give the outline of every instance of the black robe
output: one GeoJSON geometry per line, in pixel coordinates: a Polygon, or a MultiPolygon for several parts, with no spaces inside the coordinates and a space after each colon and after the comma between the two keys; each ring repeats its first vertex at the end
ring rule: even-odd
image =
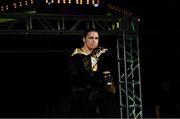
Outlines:
{"type": "Polygon", "coordinates": [[[106,108],[104,102],[104,94],[106,93],[105,86],[105,81],[104,77],[102,73],[104,70],[108,70],[107,63],[103,62],[106,60],[99,60],[98,63],[97,70],[93,71],[92,66],[91,59],[91,55],[87,55],[82,52],[80,48],[75,50],[79,52],[73,53],[73,54],[69,59],[68,65],[70,80],[70,96],[69,115],[71,117],[104,117],[106,114],[106,108]]]}

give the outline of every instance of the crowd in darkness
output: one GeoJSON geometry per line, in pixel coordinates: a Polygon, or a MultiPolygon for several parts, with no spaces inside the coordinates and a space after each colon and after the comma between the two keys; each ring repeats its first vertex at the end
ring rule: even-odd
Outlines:
{"type": "Polygon", "coordinates": [[[179,65],[179,58],[180,58],[178,54],[179,50],[178,51],[177,41],[169,42],[168,40],[169,38],[173,38],[171,35],[169,36],[166,35],[163,39],[155,37],[152,37],[157,40],[153,40],[151,41],[149,40],[144,43],[143,39],[140,44],[142,49],[141,52],[141,58],[142,68],[141,66],[142,71],[141,72],[142,76],[143,106],[144,117],[157,117],[158,115],[163,118],[169,118],[176,117],[176,118],[180,117],[180,103],[179,98],[180,100],[179,91],[178,93],[180,85],[178,69],[179,65]]]}

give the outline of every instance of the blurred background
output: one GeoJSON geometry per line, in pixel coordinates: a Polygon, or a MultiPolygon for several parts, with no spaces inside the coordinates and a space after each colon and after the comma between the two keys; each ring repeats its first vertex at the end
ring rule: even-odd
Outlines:
{"type": "MultiPolygon", "coordinates": [[[[13,13],[32,13],[55,14],[67,14],[90,15],[106,15],[108,10],[112,14],[110,7],[109,9],[107,4],[116,5],[122,10],[118,11],[112,11],[116,14],[125,15],[134,15],[140,18],[140,22],[139,41],[142,83],[142,88],[143,116],[146,118],[150,117],[153,118],[157,117],[156,112],[160,111],[161,117],[180,117],[180,99],[179,89],[180,85],[179,76],[180,57],[179,38],[180,28],[179,20],[178,5],[176,0],[161,0],[157,1],[153,0],[150,1],[136,0],[71,0],[0,0],[1,12],[2,14],[13,13]]],[[[66,66],[66,61],[72,50],[80,45],[81,41],[81,36],[71,35],[63,37],[56,35],[10,35],[5,33],[1,33],[0,38],[0,55],[1,61],[0,66],[1,70],[0,81],[0,94],[1,98],[0,107],[0,117],[67,117],[68,80],[65,80],[67,75],[66,66]]],[[[104,39],[103,43],[110,48],[116,47],[114,43],[106,40],[108,39],[112,39],[112,36],[102,36],[101,39],[104,39]]],[[[119,116],[119,111],[116,106],[118,105],[118,99],[113,107],[109,107],[113,109],[113,111],[109,113],[115,117],[119,116]]],[[[7,22],[7,19],[0,19],[0,24],[5,26],[7,22]]],[[[22,27],[20,25],[16,27],[22,27]]]]}

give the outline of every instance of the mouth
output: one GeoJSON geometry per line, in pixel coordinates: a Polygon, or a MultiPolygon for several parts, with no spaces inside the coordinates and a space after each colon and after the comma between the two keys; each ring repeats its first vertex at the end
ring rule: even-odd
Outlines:
{"type": "Polygon", "coordinates": [[[96,47],[97,45],[96,44],[92,44],[92,46],[96,47]]]}

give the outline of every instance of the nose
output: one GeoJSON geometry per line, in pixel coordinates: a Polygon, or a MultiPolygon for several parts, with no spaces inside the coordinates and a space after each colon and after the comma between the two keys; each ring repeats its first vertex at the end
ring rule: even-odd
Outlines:
{"type": "Polygon", "coordinates": [[[94,37],[92,40],[93,44],[96,40],[94,37]]]}

